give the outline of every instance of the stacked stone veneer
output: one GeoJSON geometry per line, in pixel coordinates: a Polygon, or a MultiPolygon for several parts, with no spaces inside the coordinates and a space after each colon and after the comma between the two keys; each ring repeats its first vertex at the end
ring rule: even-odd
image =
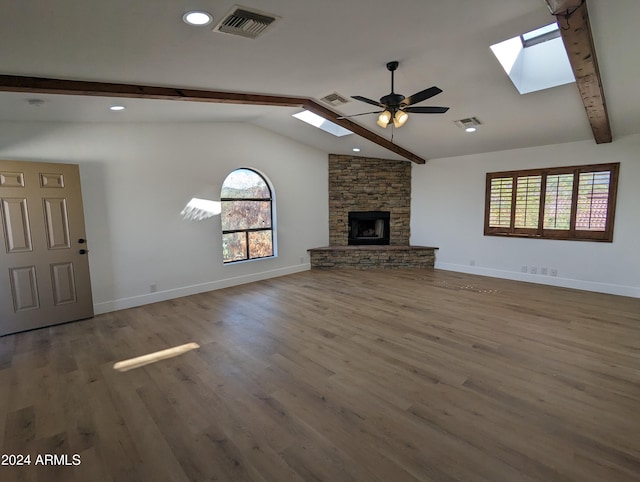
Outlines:
{"type": "Polygon", "coordinates": [[[362,269],[381,268],[389,269],[396,268],[429,268],[434,267],[436,248],[429,247],[407,246],[341,246],[337,247],[316,248],[308,250],[310,254],[311,266],[315,269],[348,268],[362,269]]]}
{"type": "Polygon", "coordinates": [[[390,211],[390,245],[409,245],[410,231],[411,181],[411,162],[402,161],[335,155],[329,155],[329,241],[331,246],[348,246],[348,211],[390,211]]]}
{"type": "Polygon", "coordinates": [[[311,267],[320,269],[343,268],[367,269],[374,268],[384,268],[433,267],[436,248],[430,247],[409,246],[410,231],[411,179],[411,162],[336,155],[329,155],[329,234],[330,246],[318,248],[309,249],[311,267]],[[348,246],[348,215],[349,211],[390,211],[390,245],[360,246],[348,246]]]}

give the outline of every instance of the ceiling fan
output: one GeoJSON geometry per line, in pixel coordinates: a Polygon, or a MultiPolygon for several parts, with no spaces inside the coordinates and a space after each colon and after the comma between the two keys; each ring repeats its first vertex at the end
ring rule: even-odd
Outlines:
{"type": "Polygon", "coordinates": [[[402,126],[408,119],[408,113],[425,114],[440,114],[448,111],[449,107],[419,106],[412,106],[443,92],[440,88],[434,86],[416,93],[408,97],[394,93],[394,72],[398,69],[399,61],[393,61],[386,64],[387,70],[391,71],[391,93],[382,97],[379,102],[362,96],[352,96],[353,99],[373,105],[377,106],[383,110],[363,113],[344,117],[352,117],[371,114],[380,114],[376,123],[381,127],[386,128],[389,122],[393,122],[393,126],[397,128],[402,126]]]}

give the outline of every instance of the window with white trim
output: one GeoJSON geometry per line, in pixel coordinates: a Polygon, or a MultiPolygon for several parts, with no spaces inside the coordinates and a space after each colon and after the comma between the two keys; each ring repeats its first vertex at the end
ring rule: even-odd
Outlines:
{"type": "Polygon", "coordinates": [[[612,242],[619,163],[486,173],[485,221],[484,235],[531,237],[554,239],[602,241],[612,242]]]}

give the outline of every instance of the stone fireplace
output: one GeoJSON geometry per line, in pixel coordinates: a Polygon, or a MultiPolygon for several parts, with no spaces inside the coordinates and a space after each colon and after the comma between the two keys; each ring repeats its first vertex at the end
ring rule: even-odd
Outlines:
{"type": "Polygon", "coordinates": [[[411,162],[338,155],[329,155],[329,247],[309,249],[312,268],[350,267],[359,269],[381,267],[387,268],[408,267],[434,267],[435,247],[410,246],[411,174],[411,162]]]}
{"type": "Polygon", "coordinates": [[[329,242],[331,246],[348,246],[349,212],[378,211],[390,212],[389,245],[409,245],[410,232],[411,180],[411,162],[349,156],[329,155],[329,242]]]}

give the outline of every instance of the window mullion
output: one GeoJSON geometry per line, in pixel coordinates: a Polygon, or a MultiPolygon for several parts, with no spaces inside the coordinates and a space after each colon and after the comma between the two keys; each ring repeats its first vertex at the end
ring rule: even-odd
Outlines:
{"type": "Polygon", "coordinates": [[[569,231],[570,237],[576,237],[577,206],[578,202],[579,182],[579,172],[581,172],[577,169],[573,171],[573,184],[571,206],[570,222],[570,226],[569,231]]]}
{"type": "Polygon", "coordinates": [[[512,197],[511,204],[510,221],[510,225],[509,232],[514,234],[515,230],[516,205],[517,193],[517,185],[518,177],[513,175],[512,180],[512,197]]]}
{"type": "Polygon", "coordinates": [[[538,223],[538,235],[542,236],[544,229],[544,217],[546,198],[546,190],[547,172],[542,172],[541,175],[540,198],[539,210],[538,223]]]}

